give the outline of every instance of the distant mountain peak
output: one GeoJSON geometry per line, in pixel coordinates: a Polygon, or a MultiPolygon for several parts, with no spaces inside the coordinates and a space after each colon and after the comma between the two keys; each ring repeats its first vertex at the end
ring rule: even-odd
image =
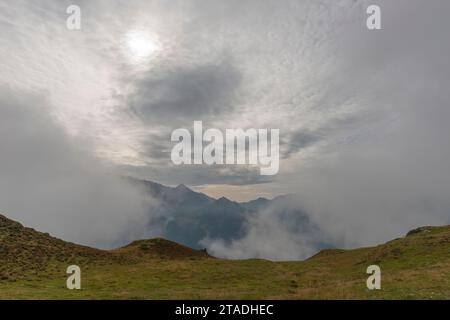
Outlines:
{"type": "Polygon", "coordinates": [[[253,211],[258,211],[270,205],[271,201],[271,200],[268,199],[263,197],[259,197],[259,198],[246,202],[243,202],[239,204],[248,210],[253,211]]]}
{"type": "Polygon", "coordinates": [[[193,191],[185,185],[184,184],[180,184],[174,189],[181,191],[193,191]]]}
{"type": "Polygon", "coordinates": [[[223,196],[215,201],[217,202],[215,203],[224,204],[238,204],[233,201],[223,196]]]}
{"type": "Polygon", "coordinates": [[[254,201],[271,201],[268,199],[263,197],[259,197],[254,201]]]}

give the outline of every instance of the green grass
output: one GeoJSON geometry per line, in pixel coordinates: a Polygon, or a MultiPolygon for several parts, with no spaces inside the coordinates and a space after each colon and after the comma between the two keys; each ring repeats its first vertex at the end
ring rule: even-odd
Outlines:
{"type": "MultiPolygon", "coordinates": [[[[10,240],[9,247],[0,258],[8,257],[2,268],[15,268],[21,272],[10,272],[8,278],[0,281],[0,299],[7,299],[450,299],[450,227],[428,228],[410,235],[375,247],[350,250],[326,250],[305,261],[291,262],[274,262],[262,260],[248,260],[234,261],[211,258],[201,253],[162,239],[140,241],[118,250],[101,252],[69,243],[63,255],[51,248],[55,240],[43,237],[40,241],[48,247],[44,252],[49,256],[34,258],[26,252],[26,246],[20,246],[25,252],[20,253],[10,240]],[[74,261],[80,263],[82,271],[82,290],[69,290],[65,287],[67,276],[64,270],[74,261]],[[382,289],[370,291],[366,287],[366,267],[372,264],[380,265],[382,273],[382,289]],[[11,252],[18,255],[22,259],[12,259],[11,252]],[[76,255],[70,252],[75,249],[76,255]]],[[[28,241],[37,241],[33,234],[13,238],[17,241],[22,238],[28,241]]],[[[0,226],[0,242],[5,242],[5,231],[0,226]]],[[[63,244],[55,241],[58,248],[63,244]]]]}

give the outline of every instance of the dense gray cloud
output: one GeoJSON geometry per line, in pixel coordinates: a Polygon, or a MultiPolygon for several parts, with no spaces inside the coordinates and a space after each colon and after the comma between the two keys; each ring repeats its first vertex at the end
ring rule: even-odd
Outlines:
{"type": "Polygon", "coordinates": [[[201,243],[207,248],[209,252],[216,256],[232,259],[236,259],[257,258],[275,260],[296,260],[308,258],[321,249],[340,245],[337,240],[328,237],[303,209],[301,204],[295,196],[283,196],[274,199],[270,205],[260,210],[255,214],[247,214],[247,228],[244,236],[238,239],[234,239],[230,241],[224,241],[223,239],[210,237],[203,239],[201,243]]]}
{"type": "Polygon", "coordinates": [[[319,135],[300,130],[284,137],[280,142],[281,146],[282,146],[281,155],[284,158],[289,158],[293,154],[297,153],[303,149],[319,141],[320,139],[319,135]]]}
{"type": "Polygon", "coordinates": [[[1,112],[0,123],[0,211],[8,217],[39,230],[67,240],[88,245],[111,248],[151,234],[145,226],[151,223],[152,216],[149,207],[155,204],[143,191],[117,176],[117,172],[92,156],[90,143],[69,137],[48,113],[49,105],[45,99],[33,94],[0,88],[0,108],[1,112]]]}
{"type": "Polygon", "coordinates": [[[326,153],[298,171],[295,179],[288,185],[297,189],[308,212],[316,217],[329,234],[338,237],[347,246],[368,245],[391,239],[421,225],[438,225],[450,223],[450,203],[447,195],[450,188],[450,159],[449,126],[445,124],[450,115],[450,95],[446,85],[450,80],[450,45],[445,32],[449,27],[444,13],[450,9],[450,3],[443,1],[428,3],[417,1],[386,1],[382,3],[384,31],[372,33],[354,27],[350,28],[340,44],[335,46],[340,63],[336,65],[336,76],[343,75],[344,83],[355,88],[354,96],[361,99],[360,106],[367,116],[359,119],[350,136],[346,134],[333,145],[329,146],[326,153]]]}
{"type": "Polygon", "coordinates": [[[261,176],[259,168],[250,168],[246,166],[206,165],[198,165],[190,167],[182,166],[176,166],[166,161],[158,165],[152,165],[151,170],[147,166],[141,167],[134,166],[130,167],[128,166],[123,168],[123,171],[136,178],[147,179],[152,179],[170,185],[177,185],[181,182],[188,181],[190,186],[196,186],[220,184],[224,184],[236,186],[247,186],[268,183],[274,180],[273,176],[261,176]]]}
{"type": "Polygon", "coordinates": [[[239,74],[229,62],[219,62],[219,64],[213,64],[189,66],[170,66],[169,71],[165,68],[152,70],[138,80],[128,79],[127,83],[131,83],[133,91],[127,98],[126,103],[132,114],[148,124],[170,124],[173,129],[178,125],[191,126],[195,120],[206,120],[212,117],[219,117],[225,113],[231,111],[236,103],[235,89],[239,87],[240,79],[239,74]]]}

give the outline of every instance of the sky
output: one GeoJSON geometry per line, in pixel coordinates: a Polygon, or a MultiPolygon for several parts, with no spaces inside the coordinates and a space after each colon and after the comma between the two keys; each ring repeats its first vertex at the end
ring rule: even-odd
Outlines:
{"type": "Polygon", "coordinates": [[[147,199],[114,176],[128,175],[169,185],[184,184],[215,197],[225,196],[240,201],[297,192],[302,203],[325,229],[348,246],[376,243],[420,225],[450,223],[450,145],[449,106],[450,50],[448,13],[450,3],[444,0],[424,1],[413,0],[377,1],[340,0],[154,1],[58,0],[0,1],[0,210],[35,226],[55,230],[66,224],[74,223],[63,235],[76,240],[94,233],[77,226],[106,228],[94,242],[111,244],[110,234],[126,229],[130,237],[138,231],[147,199]],[[205,128],[280,128],[280,172],[274,176],[260,176],[258,168],[247,166],[174,165],[170,159],[172,131],[178,128],[192,129],[194,120],[202,120],[205,128]],[[368,30],[366,9],[371,3],[381,6],[382,30],[368,30]],[[67,7],[74,4],[81,8],[81,30],[66,29],[67,7]],[[111,213],[112,228],[100,223],[105,212],[111,213]],[[77,211],[87,212],[82,219],[72,219],[77,211]],[[68,213],[51,218],[64,207],[68,213]],[[38,210],[32,217],[26,212],[38,210]],[[124,211],[133,213],[123,217],[124,211]]]}

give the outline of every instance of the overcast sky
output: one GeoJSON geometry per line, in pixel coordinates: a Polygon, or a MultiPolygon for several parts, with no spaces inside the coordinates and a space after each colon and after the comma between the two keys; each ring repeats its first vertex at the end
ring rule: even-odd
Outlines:
{"type": "Polygon", "coordinates": [[[183,183],[203,187],[202,191],[226,192],[224,185],[253,186],[248,199],[263,191],[266,195],[282,193],[284,185],[276,181],[295,172],[325,147],[343,142],[373,125],[378,119],[363,104],[374,101],[369,83],[374,80],[373,53],[362,52],[361,39],[379,37],[368,31],[365,24],[367,3],[363,1],[203,1],[102,1],[19,1],[12,3],[6,1],[1,4],[1,82],[18,91],[35,93],[44,96],[49,102],[48,112],[72,134],[91,140],[98,156],[119,166],[126,172],[169,184],[183,183]],[[170,159],[170,133],[179,126],[192,130],[194,120],[202,120],[205,128],[281,128],[281,149],[282,163],[279,177],[261,177],[258,169],[241,166],[212,167],[202,166],[173,166],[170,159]],[[76,3],[82,11],[81,31],[66,30],[66,7],[76,3]],[[366,67],[367,74],[361,74],[360,65],[344,65],[355,60],[348,53],[359,54],[359,63],[366,67]]]}
{"type": "MultiPolygon", "coordinates": [[[[1,211],[17,210],[19,202],[31,196],[26,193],[19,195],[22,185],[10,186],[39,179],[39,189],[59,190],[60,181],[52,185],[48,180],[60,160],[81,181],[80,171],[101,185],[107,174],[87,174],[99,165],[108,172],[130,175],[171,185],[183,183],[215,196],[226,196],[238,200],[289,193],[299,193],[311,212],[333,232],[350,243],[372,243],[417,225],[449,223],[450,201],[450,125],[449,87],[450,80],[449,1],[390,0],[386,1],[343,0],[151,1],[0,0],[0,147],[1,211]],[[277,176],[260,176],[259,169],[243,166],[174,166],[170,159],[170,133],[179,126],[192,130],[193,120],[203,120],[205,128],[280,128],[281,170],[277,176]],[[369,31],[366,26],[366,7],[375,3],[382,7],[382,30],[369,31]],[[71,31],[66,28],[66,8],[73,3],[82,9],[81,30],[71,31]],[[70,152],[61,149],[61,144],[70,145],[70,152]]],[[[123,192],[113,186],[112,195],[123,192]]]]}

